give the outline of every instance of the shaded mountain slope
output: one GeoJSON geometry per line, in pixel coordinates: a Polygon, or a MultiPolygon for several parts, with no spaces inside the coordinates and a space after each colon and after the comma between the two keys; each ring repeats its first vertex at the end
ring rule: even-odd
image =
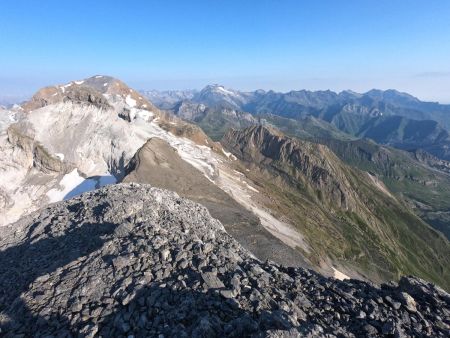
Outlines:
{"type": "Polygon", "coordinates": [[[406,201],[409,206],[426,222],[445,234],[449,239],[450,233],[450,162],[438,158],[420,149],[409,152],[378,144],[368,139],[358,139],[339,131],[330,124],[322,120],[309,117],[299,120],[295,120],[274,116],[270,116],[262,122],[275,126],[288,135],[328,146],[340,159],[350,166],[369,172],[383,182],[395,196],[406,201]]]}
{"type": "Polygon", "coordinates": [[[152,336],[235,337],[250,336],[283,337],[302,336],[307,337],[356,336],[379,337],[383,335],[446,337],[449,329],[450,296],[439,288],[414,278],[402,278],[399,285],[392,284],[377,288],[361,281],[337,281],[300,268],[286,268],[270,262],[263,263],[255,259],[223,230],[222,225],[210,216],[204,207],[179,197],[174,193],[144,185],[119,184],[84,194],[71,200],[54,204],[21,220],[7,229],[0,239],[0,332],[4,337],[28,336],[40,337],[57,336],[126,336],[145,337],[152,336]]]}
{"type": "Polygon", "coordinates": [[[449,265],[450,242],[422,221],[392,196],[382,183],[365,173],[354,169],[346,165],[331,151],[325,146],[297,140],[285,136],[273,130],[258,126],[239,131],[228,131],[221,143],[237,157],[249,165],[251,169],[248,175],[254,182],[258,182],[258,190],[264,190],[271,198],[271,208],[290,220],[305,237],[315,251],[309,258],[317,262],[317,257],[331,257],[336,261],[355,269],[372,280],[384,280],[388,278],[398,278],[399,274],[412,273],[436,281],[447,288],[450,275],[449,265]]]}

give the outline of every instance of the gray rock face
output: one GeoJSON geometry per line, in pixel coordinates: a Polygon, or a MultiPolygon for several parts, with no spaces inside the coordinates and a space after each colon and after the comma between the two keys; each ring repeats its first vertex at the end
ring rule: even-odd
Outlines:
{"type": "Polygon", "coordinates": [[[364,282],[354,280],[340,281],[300,268],[286,268],[271,262],[259,262],[225,232],[221,223],[211,217],[205,208],[168,191],[137,184],[118,184],[84,194],[71,200],[51,205],[2,230],[0,237],[0,335],[8,337],[26,336],[47,337],[82,336],[125,337],[170,336],[183,337],[245,336],[288,337],[380,336],[387,334],[398,336],[424,336],[449,337],[450,301],[448,294],[432,285],[415,278],[403,278],[398,285],[390,284],[378,288],[364,282]]]}
{"type": "Polygon", "coordinates": [[[19,124],[11,126],[7,129],[8,140],[13,146],[23,150],[24,161],[23,165],[31,167],[32,166],[44,173],[64,173],[71,169],[71,167],[60,159],[51,155],[43,145],[29,136],[21,132],[20,128],[26,129],[26,126],[19,124]]]}

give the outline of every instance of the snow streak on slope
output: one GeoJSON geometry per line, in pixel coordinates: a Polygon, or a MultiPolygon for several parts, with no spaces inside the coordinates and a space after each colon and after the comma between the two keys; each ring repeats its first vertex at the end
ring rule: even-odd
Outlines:
{"type": "Polygon", "coordinates": [[[256,214],[260,220],[262,225],[273,235],[289,246],[295,249],[300,246],[305,251],[309,253],[310,251],[309,245],[306,243],[302,235],[290,225],[277,219],[265,208],[257,203],[254,197],[258,190],[249,185],[248,182],[243,179],[241,175],[236,175],[236,172],[231,172],[224,167],[219,171],[219,176],[215,183],[223,190],[229,194],[242,205],[256,214]]]}
{"type": "Polygon", "coordinates": [[[333,267],[332,266],[333,273],[333,277],[340,280],[350,279],[350,277],[341,272],[333,267]]]}
{"type": "Polygon", "coordinates": [[[69,199],[85,192],[93,190],[109,184],[113,184],[117,181],[115,177],[107,173],[103,176],[98,176],[87,178],[82,177],[75,168],[73,171],[63,176],[63,177],[59,183],[59,187],[51,189],[46,193],[50,203],[69,199]]]}

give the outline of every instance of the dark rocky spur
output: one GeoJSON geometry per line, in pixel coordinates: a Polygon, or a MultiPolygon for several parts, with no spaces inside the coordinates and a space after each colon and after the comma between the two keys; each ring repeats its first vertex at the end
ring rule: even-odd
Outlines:
{"type": "Polygon", "coordinates": [[[205,208],[168,191],[137,184],[118,184],[84,194],[71,200],[51,205],[22,219],[13,225],[0,229],[0,336],[13,337],[35,336],[40,337],[148,336],[171,337],[257,336],[278,337],[334,337],[423,336],[448,337],[450,333],[450,296],[438,287],[412,277],[403,277],[398,284],[390,284],[379,287],[357,280],[338,281],[301,268],[286,268],[271,262],[261,262],[224,231],[223,226],[209,215],[205,208]]]}

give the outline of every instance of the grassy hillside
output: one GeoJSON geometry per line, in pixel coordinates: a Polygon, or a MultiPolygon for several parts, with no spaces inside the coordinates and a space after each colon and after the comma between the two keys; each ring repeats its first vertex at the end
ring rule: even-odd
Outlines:
{"type": "Polygon", "coordinates": [[[377,177],[399,198],[403,200],[426,222],[443,233],[450,239],[450,176],[448,172],[448,162],[442,161],[447,167],[437,165],[432,167],[424,161],[419,161],[413,153],[404,151],[390,147],[380,145],[368,139],[357,139],[338,130],[330,124],[324,121],[310,117],[300,120],[294,120],[270,115],[266,120],[274,126],[278,128],[288,135],[326,145],[342,160],[347,164],[358,169],[369,172],[377,177]]]}
{"type": "Polygon", "coordinates": [[[445,288],[450,290],[450,243],[444,236],[417,217],[403,202],[392,195],[366,173],[346,165],[330,151],[321,146],[306,142],[302,142],[269,132],[257,132],[265,136],[254,136],[255,132],[242,131],[231,135],[227,133],[223,142],[227,148],[251,168],[250,172],[240,169],[258,186],[258,190],[267,196],[267,205],[278,217],[289,220],[305,237],[312,249],[310,253],[304,253],[312,261],[320,266],[322,260],[330,258],[335,262],[350,267],[370,279],[381,281],[398,278],[405,274],[413,274],[437,283],[445,288]]]}

